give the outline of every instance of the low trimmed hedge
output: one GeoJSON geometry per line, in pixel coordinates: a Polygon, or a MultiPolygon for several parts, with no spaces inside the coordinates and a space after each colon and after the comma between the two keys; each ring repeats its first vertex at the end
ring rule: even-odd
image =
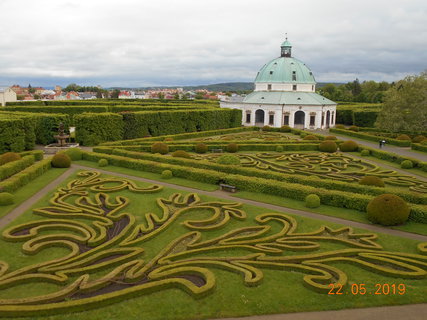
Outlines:
{"type": "Polygon", "coordinates": [[[35,162],[35,157],[32,155],[28,155],[26,156],[25,156],[19,160],[13,161],[0,166],[0,180],[3,180],[12,176],[17,173],[34,164],[35,162]]]}
{"type": "Polygon", "coordinates": [[[415,150],[423,152],[426,152],[427,154],[427,145],[426,145],[419,143],[412,143],[411,146],[412,149],[415,150]]]}
{"type": "Polygon", "coordinates": [[[333,128],[332,129],[331,127],[330,132],[342,135],[350,136],[366,140],[371,141],[377,142],[381,140],[385,140],[388,144],[394,145],[402,147],[408,147],[412,144],[410,140],[399,140],[381,136],[378,136],[372,135],[368,133],[362,132],[358,132],[333,128]]]}

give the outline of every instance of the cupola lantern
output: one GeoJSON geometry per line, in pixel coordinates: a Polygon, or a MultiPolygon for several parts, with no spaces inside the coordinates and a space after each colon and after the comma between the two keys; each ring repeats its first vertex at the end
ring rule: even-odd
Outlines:
{"type": "Polygon", "coordinates": [[[288,41],[287,36],[285,40],[281,45],[281,57],[291,57],[291,50],[292,46],[290,42],[288,41]]]}

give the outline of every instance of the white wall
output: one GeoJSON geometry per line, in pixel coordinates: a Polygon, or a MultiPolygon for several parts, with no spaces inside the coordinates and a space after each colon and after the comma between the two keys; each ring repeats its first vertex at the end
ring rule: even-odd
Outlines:
{"type": "Polygon", "coordinates": [[[3,92],[0,92],[0,105],[5,106],[5,103],[8,102],[13,102],[17,101],[17,96],[15,92],[12,89],[8,88],[3,92]]]}

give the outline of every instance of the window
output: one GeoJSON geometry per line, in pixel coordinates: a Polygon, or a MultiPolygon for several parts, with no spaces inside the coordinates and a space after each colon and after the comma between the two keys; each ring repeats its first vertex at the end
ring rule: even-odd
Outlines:
{"type": "Polygon", "coordinates": [[[312,91],[314,91],[314,85],[312,85],[312,91]]]}
{"type": "Polygon", "coordinates": [[[322,120],[321,125],[324,126],[324,116],[325,116],[323,111],[322,116],[322,120]]]}
{"type": "Polygon", "coordinates": [[[310,126],[315,126],[315,115],[311,115],[310,118],[310,126]]]}
{"type": "Polygon", "coordinates": [[[246,123],[250,123],[251,121],[251,114],[250,113],[246,113],[246,123]]]}
{"type": "Polygon", "coordinates": [[[274,74],[273,73],[273,71],[270,71],[270,75],[274,74]]]}
{"type": "Polygon", "coordinates": [[[334,111],[332,112],[331,121],[331,125],[334,125],[335,121],[334,116],[334,111]]]}
{"type": "Polygon", "coordinates": [[[297,91],[297,85],[293,85],[293,91],[297,91]]]}
{"type": "Polygon", "coordinates": [[[292,74],[292,81],[296,81],[296,71],[293,71],[292,74]]]}
{"type": "Polygon", "coordinates": [[[289,125],[289,115],[285,115],[284,118],[284,125],[289,125]]]}
{"type": "Polygon", "coordinates": [[[274,114],[270,114],[269,117],[269,125],[274,125],[274,114]]]}
{"type": "Polygon", "coordinates": [[[267,87],[268,90],[272,90],[272,85],[270,84],[268,84],[267,87]]]}

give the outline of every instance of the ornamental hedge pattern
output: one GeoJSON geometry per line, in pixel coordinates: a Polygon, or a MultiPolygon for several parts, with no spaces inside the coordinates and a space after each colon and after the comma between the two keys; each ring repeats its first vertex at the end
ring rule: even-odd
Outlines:
{"type": "Polygon", "coordinates": [[[15,270],[5,261],[0,261],[0,288],[12,288],[21,284],[42,283],[54,284],[59,287],[49,293],[25,297],[9,297],[0,300],[0,314],[4,317],[42,315],[81,311],[170,288],[179,288],[195,298],[204,298],[215,290],[217,280],[213,270],[219,269],[235,273],[242,277],[245,286],[263,286],[264,270],[269,269],[278,272],[296,272],[301,274],[301,284],[317,292],[325,294],[330,290],[330,284],[347,286],[349,277],[342,269],[331,264],[336,262],[352,264],[369,271],[397,278],[424,279],[427,275],[427,243],[419,243],[418,254],[386,251],[376,241],[377,235],[370,233],[358,233],[347,227],[336,229],[326,226],[304,233],[299,232],[296,220],[286,214],[276,213],[261,213],[250,219],[239,203],[222,201],[202,201],[197,194],[173,194],[167,198],[157,198],[157,206],[162,210],[160,214],[146,213],[141,222],[131,213],[122,212],[130,203],[130,198],[111,194],[125,189],[138,194],[158,192],[162,188],[155,185],[140,189],[133,181],[121,178],[102,178],[97,171],[83,171],[78,174],[79,178],[73,180],[54,194],[48,206],[35,209],[34,213],[44,218],[8,228],[1,234],[4,240],[22,244],[22,252],[26,255],[36,255],[44,249],[57,246],[68,248],[70,252],[67,256],[38,263],[15,270]],[[180,233],[158,250],[150,253],[147,243],[154,241],[178,225],[182,225],[180,233]],[[215,236],[206,238],[205,233],[215,230],[215,236]],[[250,225],[238,226],[242,221],[249,221],[250,225]],[[338,249],[331,249],[330,243],[337,245],[338,249]],[[196,214],[201,211],[206,212],[201,216],[196,214]]]}

